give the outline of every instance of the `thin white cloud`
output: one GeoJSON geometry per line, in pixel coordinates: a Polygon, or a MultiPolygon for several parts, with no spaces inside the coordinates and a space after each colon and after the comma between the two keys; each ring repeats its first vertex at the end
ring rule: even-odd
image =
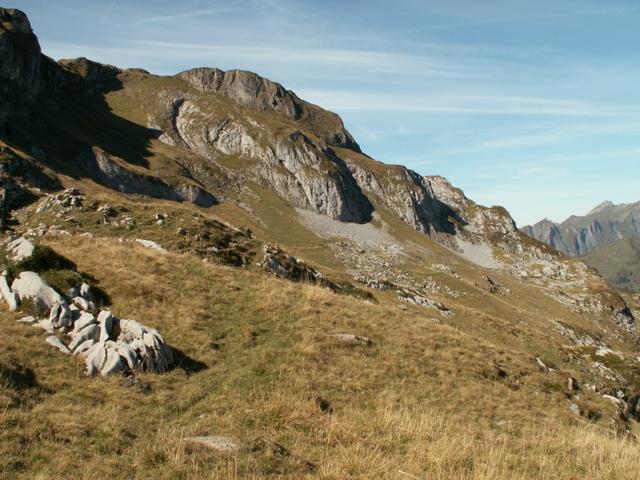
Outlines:
{"type": "MultiPolygon", "coordinates": [[[[213,44],[155,41],[140,41],[135,43],[141,47],[159,50],[165,53],[169,49],[177,55],[184,57],[201,57],[205,55],[211,55],[219,59],[225,58],[232,59],[239,63],[249,62],[286,64],[292,66],[311,65],[331,65],[337,68],[346,68],[364,73],[368,71],[376,71],[391,75],[404,74],[418,74],[462,78],[481,73],[478,67],[450,61],[437,56],[433,56],[346,49],[329,49],[295,48],[278,45],[232,45],[223,43],[213,44]]],[[[331,71],[332,76],[340,75],[338,71],[331,71]]]]}
{"type": "Polygon", "coordinates": [[[639,109],[626,106],[604,105],[550,98],[501,95],[462,95],[450,94],[446,95],[402,94],[385,95],[356,91],[345,91],[304,89],[299,92],[303,97],[332,109],[342,111],[403,112],[431,113],[545,115],[603,117],[639,114],[639,109]]]}
{"type": "Polygon", "coordinates": [[[110,14],[117,2],[117,0],[113,0],[105,11],[102,17],[101,18],[101,23],[105,23],[110,14]]]}
{"type": "Polygon", "coordinates": [[[174,13],[167,15],[152,16],[139,19],[133,21],[132,24],[140,24],[164,22],[170,22],[192,18],[196,18],[217,15],[222,15],[238,11],[230,8],[208,8],[210,9],[205,9],[190,11],[182,13],[174,13]]]}

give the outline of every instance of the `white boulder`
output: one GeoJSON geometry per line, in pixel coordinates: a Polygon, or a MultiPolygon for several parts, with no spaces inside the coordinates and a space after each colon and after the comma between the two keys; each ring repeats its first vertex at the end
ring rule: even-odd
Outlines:
{"type": "Polygon", "coordinates": [[[98,315],[97,319],[100,329],[100,335],[99,342],[106,342],[110,337],[111,331],[113,327],[113,317],[110,311],[101,311],[98,315]]]}
{"type": "Polygon", "coordinates": [[[99,339],[100,331],[99,326],[94,323],[88,325],[76,332],[73,336],[72,340],[69,345],[70,350],[76,350],[80,345],[89,340],[95,343],[99,339]]]}
{"type": "Polygon", "coordinates": [[[32,326],[42,328],[45,332],[50,333],[54,333],[54,327],[52,323],[48,320],[46,319],[42,319],[32,324],[32,326]]]}
{"type": "Polygon", "coordinates": [[[32,316],[26,316],[19,319],[18,318],[17,322],[22,323],[29,324],[31,325],[37,322],[36,318],[32,316]]]}
{"type": "Polygon", "coordinates": [[[184,438],[184,442],[196,445],[219,452],[232,452],[240,450],[243,447],[234,439],[229,437],[214,435],[216,436],[197,436],[184,438]]]}
{"type": "Polygon", "coordinates": [[[21,261],[32,256],[35,248],[34,244],[30,241],[23,237],[20,237],[9,242],[7,246],[7,250],[9,254],[10,259],[17,262],[21,261]]]}
{"type": "Polygon", "coordinates": [[[73,330],[71,333],[72,336],[75,336],[79,331],[92,324],[97,324],[95,317],[91,314],[87,312],[81,312],[78,317],[75,321],[73,330]]]}
{"type": "Polygon", "coordinates": [[[119,372],[126,368],[126,364],[120,355],[117,350],[114,342],[106,342],[106,358],[103,366],[100,372],[102,376],[105,376],[119,372]]]}
{"type": "Polygon", "coordinates": [[[62,296],[46,283],[36,272],[25,271],[20,273],[18,277],[12,282],[11,289],[17,294],[21,301],[28,300],[33,300],[37,308],[43,311],[47,311],[57,304],[66,303],[62,296]]]}
{"type": "Polygon", "coordinates": [[[101,371],[106,359],[106,355],[104,343],[97,342],[84,353],[85,359],[85,363],[87,370],[87,374],[91,376],[96,374],[101,371]]]}
{"type": "Polygon", "coordinates": [[[7,303],[10,311],[16,311],[19,305],[19,299],[17,294],[11,290],[8,284],[7,279],[7,273],[5,270],[0,277],[0,292],[7,303]]]}
{"type": "Polygon", "coordinates": [[[167,253],[167,250],[157,243],[153,241],[142,239],[136,239],[137,244],[138,243],[146,248],[152,249],[162,253],[167,253]]]}
{"type": "Polygon", "coordinates": [[[49,320],[56,328],[67,327],[72,326],[72,317],[70,308],[65,299],[61,301],[56,303],[51,307],[49,315],[49,320]]]}
{"type": "Polygon", "coordinates": [[[46,343],[55,347],[64,353],[70,353],[70,351],[68,347],[62,343],[62,342],[57,336],[53,335],[46,337],[46,343]]]}
{"type": "Polygon", "coordinates": [[[96,342],[94,339],[88,339],[77,346],[74,351],[73,355],[83,354],[89,350],[96,342]]]}

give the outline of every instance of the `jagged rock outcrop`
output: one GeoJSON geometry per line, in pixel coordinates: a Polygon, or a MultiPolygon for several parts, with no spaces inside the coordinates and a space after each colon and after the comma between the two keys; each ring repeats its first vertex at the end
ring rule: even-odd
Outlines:
{"type": "Polygon", "coordinates": [[[326,111],[301,99],[281,85],[264,78],[252,72],[237,70],[225,71],[215,68],[196,68],[182,72],[176,76],[202,92],[223,95],[240,105],[263,111],[270,110],[278,112],[294,120],[310,121],[319,128],[321,137],[327,144],[351,149],[359,152],[360,148],[336,114],[326,111]]]}
{"type": "Polygon", "coordinates": [[[345,163],[323,142],[312,138],[297,130],[284,135],[274,135],[270,132],[259,132],[242,122],[228,118],[220,118],[214,113],[205,113],[193,102],[183,99],[174,99],[171,104],[171,122],[175,139],[204,157],[214,159],[220,155],[240,157],[248,166],[240,174],[272,189],[295,206],[310,209],[342,221],[362,223],[370,220],[373,207],[357,185],[345,163]]]}
{"type": "Polygon", "coordinates": [[[260,265],[265,270],[281,278],[294,281],[325,286],[332,288],[337,288],[335,284],[324,278],[321,273],[306,264],[301,260],[289,255],[278,247],[268,245],[264,245],[264,257],[260,265]]]}
{"type": "Polygon", "coordinates": [[[500,242],[503,246],[507,244],[519,244],[519,235],[514,221],[506,209],[499,207],[487,207],[479,205],[467,198],[461,190],[453,186],[446,178],[439,176],[424,177],[434,193],[435,198],[452,209],[457,215],[460,220],[458,224],[465,228],[458,229],[476,240],[482,239],[491,243],[496,243],[500,242]]]}
{"type": "Polygon", "coordinates": [[[381,202],[404,221],[416,229],[435,237],[442,233],[449,234],[455,233],[457,219],[454,211],[445,204],[439,201],[428,181],[415,172],[401,166],[389,166],[380,164],[378,170],[382,170],[382,174],[376,174],[351,160],[349,167],[360,188],[378,197],[381,202]]]}

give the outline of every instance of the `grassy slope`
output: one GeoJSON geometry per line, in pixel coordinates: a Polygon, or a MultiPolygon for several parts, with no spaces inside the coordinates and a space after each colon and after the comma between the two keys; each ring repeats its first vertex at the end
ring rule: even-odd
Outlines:
{"type": "Polygon", "coordinates": [[[79,270],[93,276],[113,299],[113,310],[158,328],[173,345],[193,360],[166,375],[143,377],[153,388],[147,395],[121,386],[121,378],[86,379],[79,361],[52,352],[35,329],[14,323],[16,316],[3,311],[0,318],[3,334],[0,359],[4,372],[18,365],[33,372],[33,377],[2,389],[0,469],[15,478],[198,478],[260,478],[277,475],[298,479],[307,473],[306,461],[317,465],[309,476],[323,478],[410,478],[399,471],[426,478],[633,478],[640,455],[637,446],[568,417],[562,397],[563,375],[540,373],[524,354],[513,347],[497,346],[451,327],[434,323],[422,308],[403,311],[388,305],[371,305],[314,287],[294,285],[250,272],[207,264],[188,255],[165,255],[103,239],[49,239],[46,243],[75,262],[79,270]],[[190,434],[228,434],[240,440],[248,449],[228,457],[188,449],[181,439],[190,434]],[[325,334],[351,331],[374,339],[373,347],[341,346],[325,334]],[[250,451],[263,440],[284,445],[292,454],[282,457],[269,448],[250,451]],[[319,396],[331,402],[333,413],[322,412],[315,402],[319,396]],[[192,368],[196,361],[207,366],[197,372],[192,368]],[[497,366],[507,371],[507,377],[498,374],[497,366]]]}
{"type": "Polygon", "coordinates": [[[630,292],[640,292],[640,238],[624,238],[610,245],[605,246],[583,258],[586,263],[598,270],[601,275],[609,281],[618,289],[630,292]]]}
{"type": "MultiPolygon", "coordinates": [[[[261,478],[279,475],[296,479],[308,473],[307,461],[317,465],[311,476],[323,478],[564,478],[632,478],[638,460],[637,445],[605,433],[615,408],[599,396],[584,392],[578,402],[585,412],[600,413],[602,420],[593,424],[569,414],[564,389],[569,374],[586,383],[592,380],[573,359],[594,352],[570,350],[549,321],[556,318],[597,335],[608,334],[607,326],[570,312],[538,290],[504,275],[475,267],[380,209],[380,215],[409,252],[406,269],[413,278],[432,278],[464,294],[458,299],[432,297],[450,306],[457,316],[445,320],[433,310],[407,306],[401,310],[394,293],[374,292],[380,304],[371,305],[315,288],[278,281],[255,271],[208,265],[188,254],[161,255],[109,239],[46,239],[47,243],[72,260],[114,299],[113,311],[158,328],[170,344],[192,359],[168,375],[143,377],[153,388],[147,395],[122,386],[121,379],[86,379],[79,362],[52,352],[36,330],[13,323],[17,315],[0,314],[3,339],[0,348],[3,387],[1,391],[0,470],[18,478],[99,478],[109,474],[116,478],[261,478]],[[241,440],[248,449],[230,458],[188,449],[181,438],[193,434],[228,434],[241,440]],[[364,334],[374,339],[374,347],[345,347],[325,336],[337,332],[364,334]],[[483,286],[488,272],[513,292],[509,296],[490,295],[483,286]],[[284,457],[272,448],[252,449],[264,441],[282,443],[292,454],[284,457]],[[542,373],[533,359],[537,355],[558,366],[554,373],[542,373]],[[461,279],[433,270],[434,262],[455,267],[461,279]],[[334,413],[321,412],[316,403],[318,396],[330,401],[334,413]]],[[[79,182],[82,191],[137,218],[132,229],[97,224],[94,212],[74,212],[75,220],[98,236],[154,239],[171,249],[182,250],[176,227],[198,230],[199,217],[214,215],[239,227],[250,227],[261,241],[274,241],[336,279],[347,275],[322,239],[295,222],[295,211],[270,192],[251,185],[254,195],[241,195],[260,220],[245,212],[232,199],[210,210],[114,194],[84,179],[79,182]],[[170,213],[167,225],[157,226],[152,219],[156,211],[170,213]]],[[[173,87],[175,80],[147,76],[139,82],[135,74],[125,89],[107,94],[104,118],[77,129],[88,111],[64,112],[63,137],[71,132],[85,142],[97,144],[137,166],[175,178],[179,151],[143,136],[147,112],[135,105],[151,105],[157,87],[173,87]]],[[[74,230],[58,217],[28,213],[22,215],[23,224],[56,223],[74,230]]],[[[61,161],[75,145],[57,145],[54,131],[46,150],[61,161]]],[[[287,126],[263,113],[250,114],[276,131],[287,126]]],[[[629,345],[607,338],[617,348],[628,353],[629,345]]],[[[238,168],[231,157],[227,166],[238,168]]]]}

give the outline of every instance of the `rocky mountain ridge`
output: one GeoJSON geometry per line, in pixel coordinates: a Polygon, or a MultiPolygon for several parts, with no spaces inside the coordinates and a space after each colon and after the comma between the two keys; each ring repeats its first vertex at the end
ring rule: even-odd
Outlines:
{"type": "Polygon", "coordinates": [[[583,216],[572,216],[560,223],[556,223],[548,219],[544,219],[536,224],[522,227],[522,231],[533,238],[548,244],[567,255],[576,256],[583,256],[626,237],[640,236],[640,202],[628,204],[617,205],[609,201],[605,201],[583,216]]]}

